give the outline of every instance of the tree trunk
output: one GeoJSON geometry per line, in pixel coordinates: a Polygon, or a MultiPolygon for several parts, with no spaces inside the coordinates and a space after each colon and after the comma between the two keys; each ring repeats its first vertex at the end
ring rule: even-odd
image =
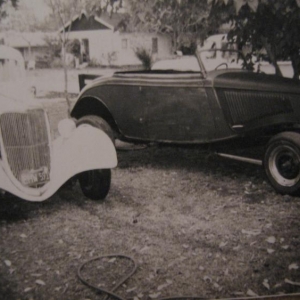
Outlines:
{"type": "Polygon", "coordinates": [[[291,57],[291,59],[294,75],[293,74],[293,79],[295,79],[299,80],[300,79],[299,75],[300,77],[300,57],[298,53],[296,51],[291,57]]]}
{"type": "Polygon", "coordinates": [[[262,41],[263,45],[267,52],[268,56],[270,59],[272,64],[275,68],[276,75],[283,77],[282,73],[279,67],[275,56],[272,50],[272,48],[270,44],[268,43],[266,38],[262,38],[262,41]]]}
{"type": "Polygon", "coordinates": [[[68,67],[66,63],[66,46],[65,31],[63,34],[64,37],[62,38],[64,39],[62,44],[63,60],[64,78],[64,93],[68,108],[68,115],[70,118],[71,112],[71,103],[69,98],[68,89],[68,71],[67,69],[68,67]]]}

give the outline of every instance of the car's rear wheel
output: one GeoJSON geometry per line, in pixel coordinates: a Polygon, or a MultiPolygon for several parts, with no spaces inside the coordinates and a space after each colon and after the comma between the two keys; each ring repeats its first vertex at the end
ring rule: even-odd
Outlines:
{"type": "Polygon", "coordinates": [[[84,195],[88,198],[94,200],[102,200],[106,197],[108,193],[110,188],[111,178],[111,170],[109,169],[102,169],[100,170],[94,170],[83,172],[78,175],[78,179],[80,184],[81,189],[84,195]]]}
{"type": "Polygon", "coordinates": [[[266,149],[264,159],[264,168],[267,176],[271,184],[277,192],[283,194],[287,194],[294,195],[299,193],[300,189],[300,134],[293,132],[283,132],[273,137],[269,142],[266,149]]]}
{"type": "MultiPolygon", "coordinates": [[[[101,200],[105,198],[109,192],[111,180],[111,169],[97,169],[83,172],[78,175],[79,184],[84,195],[88,198],[94,200],[101,200]]],[[[77,127],[84,124],[88,124],[97,128],[105,132],[109,137],[114,144],[114,135],[112,130],[109,124],[103,119],[97,116],[92,115],[88,115],[81,118],[77,121],[77,127]]]]}

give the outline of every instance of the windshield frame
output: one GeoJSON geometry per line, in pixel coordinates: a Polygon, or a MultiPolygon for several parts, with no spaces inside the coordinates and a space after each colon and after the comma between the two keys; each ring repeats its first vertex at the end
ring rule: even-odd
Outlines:
{"type": "Polygon", "coordinates": [[[242,68],[227,68],[227,70],[252,70],[250,65],[247,62],[242,52],[234,49],[225,49],[217,48],[213,48],[211,49],[202,49],[196,50],[195,54],[198,60],[200,67],[201,70],[205,77],[207,77],[207,73],[210,72],[215,71],[213,70],[207,71],[209,70],[207,70],[203,61],[201,57],[201,53],[206,52],[232,52],[237,53],[238,57],[238,59],[242,60],[242,68]]]}

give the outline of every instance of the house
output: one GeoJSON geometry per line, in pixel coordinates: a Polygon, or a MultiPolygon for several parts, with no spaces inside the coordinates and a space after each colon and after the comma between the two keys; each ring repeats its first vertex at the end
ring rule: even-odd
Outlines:
{"type": "Polygon", "coordinates": [[[161,59],[170,56],[172,45],[170,36],[155,33],[125,32],[117,29],[122,19],[122,14],[115,13],[110,16],[104,13],[99,16],[87,16],[84,12],[70,20],[64,27],[60,29],[60,33],[67,32],[69,40],[78,40],[80,45],[79,58],[81,63],[88,62],[92,64],[108,66],[123,66],[138,65],[142,62],[136,57],[135,52],[137,48],[144,48],[150,53],[154,59],[161,59]]]}
{"type": "Polygon", "coordinates": [[[36,63],[44,61],[48,54],[49,50],[46,42],[46,38],[52,38],[58,35],[55,33],[33,32],[25,32],[10,31],[1,33],[0,38],[3,44],[11,47],[16,49],[21,52],[25,62],[25,65],[28,66],[34,67],[36,63]]]}

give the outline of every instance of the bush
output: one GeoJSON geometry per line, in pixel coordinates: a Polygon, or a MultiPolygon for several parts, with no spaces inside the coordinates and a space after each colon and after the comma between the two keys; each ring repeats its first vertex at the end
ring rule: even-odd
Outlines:
{"type": "Polygon", "coordinates": [[[138,48],[135,50],[135,54],[140,61],[142,62],[143,66],[146,70],[150,70],[152,65],[152,57],[150,52],[144,48],[138,48]]]}

